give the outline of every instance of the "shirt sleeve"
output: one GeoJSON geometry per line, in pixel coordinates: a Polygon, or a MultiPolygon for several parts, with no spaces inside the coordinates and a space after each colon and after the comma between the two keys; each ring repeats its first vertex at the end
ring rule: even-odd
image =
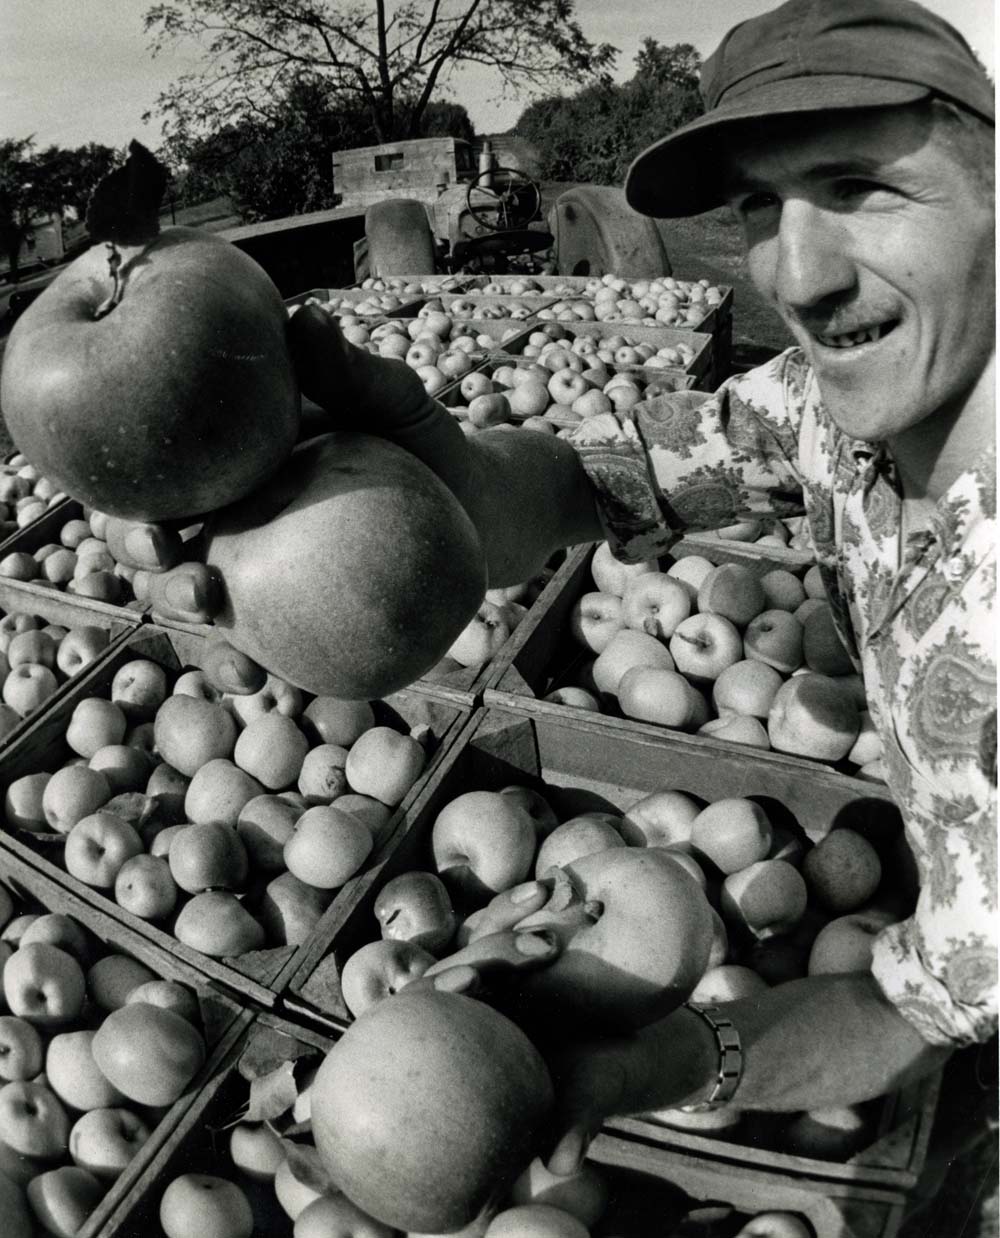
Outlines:
{"type": "Polygon", "coordinates": [[[668,393],[625,410],[588,417],[567,436],[576,449],[596,493],[598,509],[608,541],[617,557],[634,563],[662,554],[686,531],[720,528],[750,515],[794,516],[804,513],[797,436],[810,396],[811,377],[800,350],[791,349],[754,371],[728,379],[713,396],[695,392],[668,393]]]}
{"type": "Polygon", "coordinates": [[[963,821],[938,822],[937,847],[921,861],[921,888],[913,916],[882,931],[874,943],[872,973],[887,998],[930,1044],[958,1047],[986,1041],[997,1031],[997,902],[996,793],[994,789],[983,806],[963,821]]]}

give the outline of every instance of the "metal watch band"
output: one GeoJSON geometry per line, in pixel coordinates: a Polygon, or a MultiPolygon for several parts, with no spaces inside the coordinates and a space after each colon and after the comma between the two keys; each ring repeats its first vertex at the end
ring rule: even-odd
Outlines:
{"type": "Polygon", "coordinates": [[[705,1112],[719,1108],[731,1102],[741,1081],[743,1068],[743,1055],[739,1034],[733,1023],[714,1006],[700,1006],[685,1002],[684,1007],[699,1016],[713,1031],[719,1051],[719,1068],[716,1083],[710,1095],[705,1101],[682,1107],[689,1112],[705,1112]]]}

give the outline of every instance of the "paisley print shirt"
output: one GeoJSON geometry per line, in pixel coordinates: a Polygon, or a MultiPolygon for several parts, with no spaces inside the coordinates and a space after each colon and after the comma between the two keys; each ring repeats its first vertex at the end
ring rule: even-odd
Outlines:
{"type": "Polygon", "coordinates": [[[884,930],[876,940],[872,972],[885,994],[930,1043],[959,1045],[985,1040],[996,1030],[997,941],[995,597],[996,583],[995,457],[992,443],[940,500],[930,529],[911,534],[902,546],[901,495],[892,459],[883,445],[845,437],[825,415],[814,374],[800,349],[790,349],[755,371],[729,379],[712,397],[697,393],[666,394],[626,411],[589,417],[569,434],[595,487],[605,531],[618,557],[634,562],[663,553],[682,531],[730,524],[748,514],[807,515],[812,541],[842,637],[864,677],[871,712],[882,738],[889,787],[903,814],[906,836],[918,866],[921,889],[913,916],[884,930]]]}

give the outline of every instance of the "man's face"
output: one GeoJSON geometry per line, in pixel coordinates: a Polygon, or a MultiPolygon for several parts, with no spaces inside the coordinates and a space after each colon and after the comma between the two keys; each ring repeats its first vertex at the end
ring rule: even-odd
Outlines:
{"type": "Polygon", "coordinates": [[[744,227],[751,278],[789,326],[815,369],[824,403],[836,425],[851,436],[874,441],[894,438],[939,409],[957,411],[980,378],[994,347],[994,218],[992,201],[940,142],[926,109],[893,108],[772,122],[762,143],[741,142],[729,155],[728,197],[744,227]]]}

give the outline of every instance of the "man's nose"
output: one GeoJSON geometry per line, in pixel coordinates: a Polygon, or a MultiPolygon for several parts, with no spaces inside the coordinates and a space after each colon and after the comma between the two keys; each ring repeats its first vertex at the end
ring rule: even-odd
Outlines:
{"type": "Polygon", "coordinates": [[[809,202],[799,199],[787,199],[783,205],[778,236],[776,291],[779,302],[790,308],[801,310],[820,305],[826,298],[852,290],[857,274],[849,250],[849,236],[841,219],[809,202]]]}

